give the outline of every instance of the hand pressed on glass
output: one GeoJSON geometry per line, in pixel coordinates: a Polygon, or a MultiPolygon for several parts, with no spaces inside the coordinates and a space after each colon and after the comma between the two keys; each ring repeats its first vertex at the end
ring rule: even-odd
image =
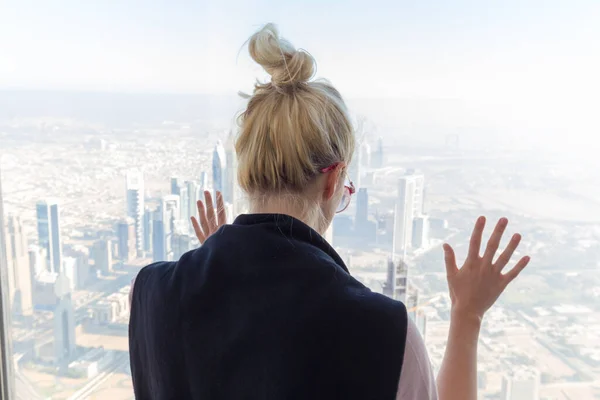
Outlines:
{"type": "Polygon", "coordinates": [[[510,282],[526,267],[530,260],[529,256],[522,257],[513,268],[503,274],[502,270],[509,262],[521,239],[519,234],[514,234],[505,249],[494,262],[495,255],[498,250],[501,239],[508,223],[507,218],[500,218],[487,244],[484,254],[480,256],[482,236],[486,221],[484,217],[479,217],[476,223],[471,236],[468,256],[463,266],[458,269],[454,252],[450,245],[444,243],[444,249],[447,278],[452,305],[452,313],[481,319],[486,311],[491,307],[510,282]]]}
{"type": "Polygon", "coordinates": [[[200,222],[192,215],[191,220],[196,236],[202,245],[210,235],[217,231],[217,229],[226,223],[226,214],[222,193],[217,191],[216,210],[213,204],[213,200],[210,191],[204,191],[205,201],[199,200],[197,202],[197,206],[200,222]]]}

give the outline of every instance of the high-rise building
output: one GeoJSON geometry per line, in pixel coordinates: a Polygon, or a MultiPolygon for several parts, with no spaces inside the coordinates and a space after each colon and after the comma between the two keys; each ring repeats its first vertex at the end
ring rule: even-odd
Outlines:
{"type": "Polygon", "coordinates": [[[152,225],[152,233],[153,261],[172,261],[174,257],[172,246],[172,241],[176,217],[180,214],[179,209],[179,196],[175,195],[164,196],[158,208],[154,214],[152,225]]]}
{"type": "MultiPolygon", "coordinates": [[[[3,200],[2,188],[1,181],[1,175],[0,178],[0,274],[4,275],[2,271],[8,271],[8,260],[6,231],[6,227],[4,219],[3,200]]],[[[6,282],[3,275],[2,280],[6,282]]]]}
{"type": "Polygon", "coordinates": [[[45,249],[39,246],[35,245],[31,245],[28,250],[29,258],[29,262],[32,280],[39,275],[44,271],[48,271],[47,260],[45,249]]]}
{"type": "Polygon", "coordinates": [[[383,288],[383,294],[389,297],[406,303],[408,290],[408,266],[402,259],[396,260],[393,255],[388,261],[387,278],[383,288]]]}
{"type": "Polygon", "coordinates": [[[8,256],[9,293],[10,293],[12,309],[15,314],[28,317],[33,315],[32,279],[29,264],[29,259],[27,243],[20,218],[18,217],[9,215],[8,220],[7,250],[8,256]]]}
{"type": "Polygon", "coordinates": [[[1,175],[0,178],[0,280],[0,285],[2,285],[0,292],[0,319],[3,329],[0,329],[0,363],[2,367],[0,370],[0,380],[3,384],[0,393],[0,398],[14,398],[14,391],[12,385],[14,381],[14,361],[12,355],[12,342],[11,338],[12,334],[9,328],[11,325],[11,314],[9,305],[10,303],[8,288],[2,283],[7,281],[8,260],[6,246],[6,235],[4,219],[3,199],[2,194],[1,175]]]}
{"type": "Polygon", "coordinates": [[[152,211],[148,208],[146,208],[144,214],[144,252],[148,253],[148,254],[152,252],[152,223],[153,219],[154,211],[152,211]]]}
{"type": "Polygon", "coordinates": [[[94,242],[92,253],[94,260],[96,270],[104,274],[107,274],[112,271],[112,244],[110,240],[102,239],[94,242]]]}
{"type": "Polygon", "coordinates": [[[416,249],[423,248],[427,247],[429,242],[429,217],[426,215],[422,215],[413,219],[412,247],[416,249]]]}
{"type": "Polygon", "coordinates": [[[360,188],[357,193],[356,206],[355,227],[357,231],[359,231],[364,228],[367,222],[368,218],[369,196],[366,188],[360,188]]]}
{"type": "Polygon", "coordinates": [[[225,150],[221,142],[222,141],[218,141],[214,149],[213,154],[212,166],[213,180],[213,184],[214,196],[216,199],[216,192],[223,192],[225,185],[227,162],[225,150]]]}
{"type": "Polygon", "coordinates": [[[172,177],[170,181],[171,185],[171,189],[170,193],[174,195],[180,195],[181,180],[177,177],[172,177]]]}
{"type": "Polygon", "coordinates": [[[235,140],[233,130],[230,130],[225,147],[226,167],[224,180],[223,197],[225,202],[235,205],[236,197],[236,176],[237,162],[235,150],[235,140]]]}
{"type": "Polygon", "coordinates": [[[202,171],[200,174],[199,185],[199,191],[209,190],[208,189],[209,185],[208,180],[208,175],[206,171],[202,171]]]}
{"type": "Polygon", "coordinates": [[[127,218],[117,223],[117,242],[118,256],[120,260],[124,261],[128,261],[134,258],[136,254],[136,243],[135,220],[132,218],[127,218]]]}
{"type": "Polygon", "coordinates": [[[404,252],[411,246],[412,238],[413,222],[414,218],[421,215],[422,207],[424,180],[423,175],[412,174],[403,176],[399,179],[398,194],[395,207],[394,238],[394,246],[397,252],[404,252]]]}
{"type": "Polygon", "coordinates": [[[187,212],[186,219],[188,224],[190,223],[189,220],[191,216],[197,216],[198,211],[197,210],[197,202],[200,198],[199,187],[197,183],[193,181],[186,181],[185,183],[187,190],[188,199],[187,204],[187,212]]]}
{"type": "Polygon", "coordinates": [[[190,196],[187,185],[182,185],[180,188],[180,215],[176,217],[185,221],[188,221],[191,215],[189,214],[190,204],[190,196]]]}
{"type": "Polygon", "coordinates": [[[503,376],[502,381],[501,395],[500,400],[539,400],[540,380],[540,372],[537,368],[531,367],[519,367],[511,369],[510,373],[503,376]]]}
{"type": "Polygon", "coordinates": [[[48,268],[52,272],[58,272],[62,264],[62,243],[60,229],[60,219],[59,206],[57,202],[52,200],[39,201],[36,206],[37,214],[37,224],[39,245],[46,250],[48,268]]]}
{"type": "Polygon", "coordinates": [[[53,311],[54,318],[54,344],[55,364],[62,369],[67,367],[69,363],[73,358],[76,352],[75,321],[74,309],[72,299],[69,279],[61,269],[54,285],[56,300],[56,304],[53,311]]]}
{"type": "Polygon", "coordinates": [[[139,170],[134,169],[127,171],[126,180],[126,187],[127,211],[126,215],[134,220],[134,234],[135,232],[134,241],[136,249],[140,256],[144,250],[144,224],[145,198],[143,173],[139,170]]]}

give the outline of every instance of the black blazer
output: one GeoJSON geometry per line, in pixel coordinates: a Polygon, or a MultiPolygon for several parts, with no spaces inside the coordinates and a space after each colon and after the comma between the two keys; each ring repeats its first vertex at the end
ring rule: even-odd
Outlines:
{"type": "Polygon", "coordinates": [[[318,233],[297,219],[283,215],[259,214],[239,216],[232,225],[224,225],[198,249],[185,253],[178,262],[156,262],[141,270],[136,280],[133,295],[129,331],[131,369],[136,399],[178,400],[254,399],[258,400],[307,399],[395,399],[406,342],[407,314],[404,304],[371,291],[352,277],[340,257],[318,233]]]}

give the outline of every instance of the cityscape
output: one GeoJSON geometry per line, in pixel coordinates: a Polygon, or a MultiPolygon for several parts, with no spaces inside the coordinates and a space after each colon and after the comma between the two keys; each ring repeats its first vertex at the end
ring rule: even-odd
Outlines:
{"type": "MultiPolygon", "coordinates": [[[[122,123],[91,121],[83,117],[53,118],[43,116],[4,116],[0,123],[0,216],[3,236],[0,261],[8,283],[16,397],[22,399],[133,399],[127,342],[130,283],[139,270],[153,261],[178,260],[181,255],[200,246],[189,221],[204,190],[223,192],[229,221],[248,210],[244,195],[236,185],[235,124],[229,119],[165,119],[157,123],[150,118],[122,123]]],[[[400,144],[396,132],[384,132],[365,115],[356,118],[358,144],[348,174],[358,190],[349,208],[335,218],[325,237],[344,259],[352,274],[371,289],[404,302],[425,340],[436,373],[443,355],[449,324],[450,301],[447,292],[441,247],[444,242],[453,243],[460,258],[465,252],[472,224],[480,213],[492,220],[505,215],[524,237],[521,252],[531,254],[533,262],[486,316],[479,346],[478,388],[481,399],[519,400],[600,398],[600,219],[597,197],[588,194],[596,177],[579,162],[577,180],[567,162],[554,156],[500,146],[484,155],[462,144],[463,136],[454,133],[425,145],[400,144]]]]}

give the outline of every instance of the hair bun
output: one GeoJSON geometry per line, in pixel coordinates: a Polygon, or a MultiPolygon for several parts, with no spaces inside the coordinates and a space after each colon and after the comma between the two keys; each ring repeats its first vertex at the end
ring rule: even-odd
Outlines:
{"type": "Polygon", "coordinates": [[[312,56],[303,50],[298,50],[288,41],[280,37],[277,28],[274,24],[269,23],[251,37],[249,41],[249,52],[254,61],[261,65],[270,76],[272,84],[279,87],[290,86],[309,81],[313,77],[315,68],[315,62],[312,56]]]}

